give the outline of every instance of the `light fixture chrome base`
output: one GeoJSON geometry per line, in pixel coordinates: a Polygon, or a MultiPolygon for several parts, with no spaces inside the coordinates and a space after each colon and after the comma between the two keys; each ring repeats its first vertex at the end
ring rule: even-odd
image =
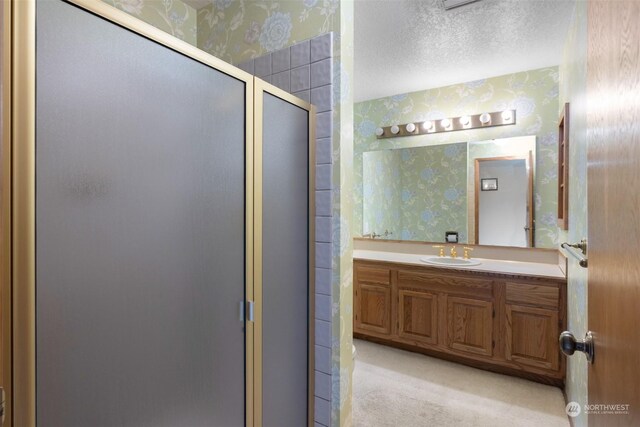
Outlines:
{"type": "Polygon", "coordinates": [[[422,122],[415,122],[398,125],[396,124],[390,126],[376,128],[376,137],[380,139],[430,134],[483,128],[499,126],[516,125],[516,109],[502,111],[447,118],[436,120],[429,120],[422,122]]]}

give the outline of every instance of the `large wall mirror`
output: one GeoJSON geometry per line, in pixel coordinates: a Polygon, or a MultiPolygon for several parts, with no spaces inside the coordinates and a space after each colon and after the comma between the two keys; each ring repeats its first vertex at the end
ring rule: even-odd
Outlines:
{"type": "Polygon", "coordinates": [[[522,247],[533,247],[535,243],[534,192],[536,156],[536,136],[526,136],[483,141],[465,142],[363,152],[363,237],[396,240],[435,242],[457,241],[457,243],[522,247]]]}

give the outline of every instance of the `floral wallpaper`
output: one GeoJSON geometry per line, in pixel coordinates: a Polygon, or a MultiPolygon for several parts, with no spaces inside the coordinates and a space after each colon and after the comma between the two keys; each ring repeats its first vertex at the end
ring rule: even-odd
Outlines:
{"type": "MultiPolygon", "coordinates": [[[[587,219],[587,127],[586,103],[587,69],[587,3],[578,1],[574,13],[564,48],[563,60],[560,66],[560,101],[559,108],[563,107],[565,102],[570,102],[570,139],[569,169],[571,173],[569,179],[569,230],[561,232],[560,242],[566,241],[575,242],[587,237],[588,226],[587,219]]],[[[569,256],[567,276],[568,298],[567,328],[581,338],[587,331],[588,309],[588,270],[579,266],[573,258],[569,256]]],[[[588,403],[588,364],[584,357],[567,357],[566,393],[568,401],[574,401],[583,406],[588,403]]],[[[572,422],[575,427],[587,427],[587,418],[583,410],[572,422]]]]}
{"type": "Polygon", "coordinates": [[[461,242],[467,241],[467,193],[466,189],[467,179],[467,143],[459,143],[418,148],[400,149],[402,190],[401,197],[401,223],[400,238],[404,240],[444,241],[446,231],[457,231],[461,242]]]}
{"type": "Polygon", "coordinates": [[[388,238],[395,239],[428,241],[433,242],[444,241],[445,231],[457,231],[461,242],[467,242],[467,143],[457,143],[423,147],[365,152],[363,160],[363,229],[364,233],[375,232],[379,234],[387,230],[394,233],[388,238]]]}
{"type": "Polygon", "coordinates": [[[558,67],[549,67],[448,86],[357,103],[354,107],[354,205],[354,234],[362,235],[363,207],[363,185],[362,152],[392,148],[405,148],[440,144],[448,142],[468,142],[527,135],[537,135],[535,195],[536,247],[556,248],[558,244],[558,229],[556,224],[557,202],[557,135],[559,76],[558,67]],[[511,108],[517,110],[517,125],[438,134],[377,140],[375,136],[376,127],[408,122],[443,118],[487,111],[498,111],[511,108]]]}
{"type": "Polygon", "coordinates": [[[101,0],[164,31],[193,45],[197,45],[197,15],[195,9],[179,0],[101,0]]]}
{"type": "MultiPolygon", "coordinates": [[[[305,0],[303,3],[315,8],[316,19],[305,19],[296,25],[313,28],[315,20],[316,31],[323,31],[325,21],[321,18],[327,14],[334,14],[334,41],[335,61],[333,73],[334,85],[334,98],[332,152],[334,189],[333,194],[333,280],[332,293],[334,308],[332,323],[334,340],[337,341],[333,351],[332,426],[341,427],[352,427],[354,423],[352,415],[353,323],[353,240],[352,236],[353,222],[354,120],[354,104],[352,91],[354,39],[354,0],[305,0]],[[333,10],[339,4],[338,12],[333,10]]],[[[308,32],[308,28],[300,32],[308,32]]]]}
{"type": "Polygon", "coordinates": [[[365,153],[363,163],[363,179],[364,183],[363,196],[363,234],[374,233],[380,234],[386,231],[392,232],[391,239],[398,235],[401,222],[401,194],[402,190],[401,169],[399,150],[382,150],[365,153]]]}
{"type": "Polygon", "coordinates": [[[198,30],[198,47],[232,64],[238,64],[266,53],[272,52],[318,35],[338,30],[340,0],[213,0],[212,4],[198,10],[197,24],[198,30]]]}

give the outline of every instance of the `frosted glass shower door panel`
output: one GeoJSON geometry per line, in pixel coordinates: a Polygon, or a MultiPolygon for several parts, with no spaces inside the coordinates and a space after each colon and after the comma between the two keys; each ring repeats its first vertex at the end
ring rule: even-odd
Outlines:
{"type": "Polygon", "coordinates": [[[36,277],[36,372],[37,424],[42,427],[243,426],[245,417],[245,323],[238,318],[238,304],[245,296],[245,83],[60,0],[37,1],[36,277]]]}
{"type": "Polygon", "coordinates": [[[308,179],[309,115],[307,111],[265,92],[263,108],[263,293],[262,341],[263,351],[263,427],[307,426],[308,354],[308,292],[309,206],[308,179]]]}

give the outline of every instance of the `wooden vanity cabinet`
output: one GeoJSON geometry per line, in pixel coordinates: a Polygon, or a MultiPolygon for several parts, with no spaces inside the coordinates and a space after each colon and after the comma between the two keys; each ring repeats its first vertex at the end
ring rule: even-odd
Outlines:
{"type": "Polygon", "coordinates": [[[392,302],[390,273],[389,269],[364,266],[358,268],[356,273],[359,278],[354,287],[355,327],[359,330],[368,332],[377,336],[390,336],[392,332],[392,302]]]}
{"type": "Polygon", "coordinates": [[[354,333],[356,337],[452,360],[489,370],[526,377],[544,383],[561,385],[564,377],[564,360],[561,356],[558,344],[558,334],[565,326],[566,287],[564,279],[549,279],[483,272],[475,272],[386,262],[355,260],[354,265],[354,333]]]}

